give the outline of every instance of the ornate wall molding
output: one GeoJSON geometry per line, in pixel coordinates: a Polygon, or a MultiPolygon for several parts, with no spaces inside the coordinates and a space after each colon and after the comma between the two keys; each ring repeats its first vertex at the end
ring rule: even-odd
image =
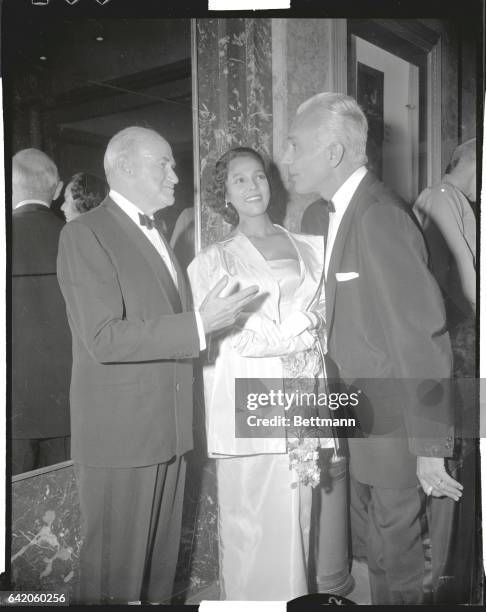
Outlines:
{"type": "Polygon", "coordinates": [[[427,55],[427,184],[431,185],[440,183],[442,172],[442,158],[441,154],[442,144],[442,89],[441,85],[442,81],[441,70],[441,42],[439,38],[437,43],[427,55]]]}
{"type": "Polygon", "coordinates": [[[287,19],[271,19],[272,46],[272,92],[273,98],[272,102],[273,106],[273,157],[280,171],[283,181],[287,186],[288,180],[288,172],[286,167],[279,164],[279,160],[285,149],[289,117],[288,116],[288,87],[287,64],[287,19]]]}

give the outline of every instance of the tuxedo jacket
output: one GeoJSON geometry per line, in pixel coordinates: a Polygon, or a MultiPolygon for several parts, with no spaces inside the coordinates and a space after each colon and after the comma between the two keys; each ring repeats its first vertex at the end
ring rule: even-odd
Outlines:
{"type": "MultiPolygon", "coordinates": [[[[451,391],[452,356],[441,293],[427,266],[427,252],[422,234],[405,203],[368,172],[359,185],[340,224],[329,263],[326,285],[326,298],[329,360],[347,386],[359,391],[359,401],[354,413],[360,426],[349,440],[351,471],[359,481],[372,485],[395,488],[416,486],[416,456],[452,457],[454,424],[453,399],[451,391]]],[[[311,205],[303,219],[303,229],[308,231],[315,227],[327,232],[327,208],[318,202],[311,205]]]]}
{"type": "Polygon", "coordinates": [[[56,276],[56,261],[59,237],[64,224],[49,208],[40,204],[27,204],[13,211],[12,222],[12,409],[11,421],[13,438],[44,438],[68,436],[70,432],[69,415],[69,381],[71,366],[71,340],[64,303],[56,276]]]}
{"type": "Polygon", "coordinates": [[[192,358],[199,354],[199,340],[194,312],[188,311],[188,296],[182,273],[175,259],[179,288],[175,285],[160,255],[136,224],[108,197],[98,207],[67,224],[61,234],[58,259],[58,278],[66,303],[73,340],[73,363],[70,394],[73,459],[83,465],[105,467],[134,467],[152,465],[170,460],[175,455],[181,455],[192,448],[192,358]]]}

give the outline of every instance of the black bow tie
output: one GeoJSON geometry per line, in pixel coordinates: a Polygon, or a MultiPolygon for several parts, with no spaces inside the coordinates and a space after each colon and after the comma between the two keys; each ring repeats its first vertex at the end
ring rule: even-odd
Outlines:
{"type": "Polygon", "coordinates": [[[332,200],[326,201],[327,200],[323,200],[323,203],[326,208],[327,206],[327,208],[330,213],[334,213],[336,211],[335,206],[332,200]]]}
{"type": "Polygon", "coordinates": [[[155,227],[155,223],[154,219],[149,217],[145,214],[139,213],[139,223],[141,226],[145,226],[149,230],[154,228],[155,227]]]}

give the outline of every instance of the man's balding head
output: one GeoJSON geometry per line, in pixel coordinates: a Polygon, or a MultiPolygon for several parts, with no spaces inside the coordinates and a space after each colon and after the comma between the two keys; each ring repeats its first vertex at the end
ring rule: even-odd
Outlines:
{"type": "Polygon", "coordinates": [[[58,194],[62,185],[59,180],[59,176],[57,166],[46,154],[39,150],[34,148],[28,148],[20,151],[13,156],[12,161],[12,202],[14,209],[22,200],[33,199],[42,201],[50,206],[53,200],[58,194]]]}
{"type": "Polygon", "coordinates": [[[134,126],[123,129],[112,137],[108,144],[104,158],[104,167],[107,180],[110,185],[110,177],[113,180],[119,172],[119,167],[125,158],[131,158],[139,152],[141,148],[154,139],[164,140],[158,133],[151,129],[134,126]]]}
{"type": "Polygon", "coordinates": [[[128,127],[114,135],[108,144],[104,158],[104,164],[107,181],[111,189],[115,190],[135,204],[143,211],[149,214],[174,203],[174,185],[179,181],[174,171],[175,164],[170,145],[163,137],[153,130],[140,127],[128,127]]]}

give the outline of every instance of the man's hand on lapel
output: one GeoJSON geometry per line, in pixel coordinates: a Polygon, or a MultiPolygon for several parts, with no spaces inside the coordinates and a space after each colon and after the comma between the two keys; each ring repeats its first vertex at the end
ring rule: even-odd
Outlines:
{"type": "Polygon", "coordinates": [[[225,297],[220,297],[220,294],[226,286],[228,282],[228,277],[224,276],[219,281],[209,292],[199,308],[199,313],[201,317],[205,333],[209,334],[227,327],[234,323],[238,315],[248,303],[249,303],[258,295],[259,287],[254,285],[225,297]]]}
{"type": "Polygon", "coordinates": [[[417,476],[426,495],[431,495],[435,497],[442,497],[446,496],[458,501],[462,495],[463,486],[455,480],[446,472],[444,458],[440,457],[431,457],[419,456],[417,459],[417,476]]]}

